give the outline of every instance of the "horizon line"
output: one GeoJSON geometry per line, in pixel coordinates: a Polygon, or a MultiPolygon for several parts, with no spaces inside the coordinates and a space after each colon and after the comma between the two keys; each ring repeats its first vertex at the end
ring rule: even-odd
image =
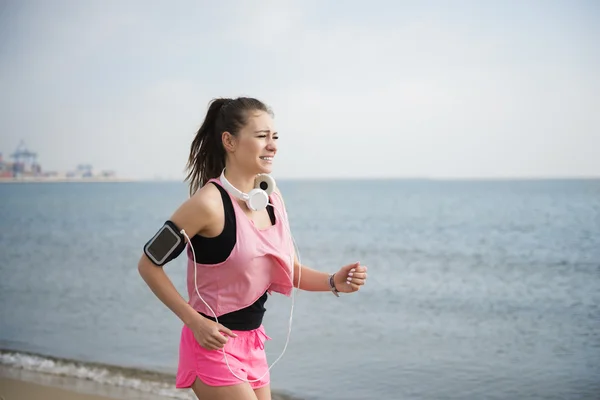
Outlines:
{"type": "MultiPolygon", "coordinates": [[[[278,181],[352,181],[381,180],[410,181],[524,181],[563,180],[600,180],[600,175],[586,175],[578,176],[574,175],[566,176],[553,176],[549,175],[547,176],[484,176],[462,177],[438,177],[382,176],[356,176],[338,177],[334,176],[318,177],[311,176],[303,177],[298,177],[290,176],[277,178],[278,181]]],[[[131,181],[144,181],[185,182],[185,179],[167,178],[125,178],[131,181]]]]}

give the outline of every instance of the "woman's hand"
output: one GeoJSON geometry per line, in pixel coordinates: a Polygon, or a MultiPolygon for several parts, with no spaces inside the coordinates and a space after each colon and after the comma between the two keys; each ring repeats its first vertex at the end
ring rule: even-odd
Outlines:
{"type": "Polygon", "coordinates": [[[237,335],[224,326],[213,321],[198,314],[198,318],[195,318],[188,326],[192,331],[196,340],[200,346],[208,350],[217,350],[223,348],[227,342],[229,337],[237,337],[237,335]]]}
{"type": "Polygon", "coordinates": [[[360,261],[355,263],[349,264],[341,268],[334,276],[334,283],[337,290],[342,293],[350,293],[358,291],[366,282],[367,274],[367,266],[360,266],[360,261]]]}

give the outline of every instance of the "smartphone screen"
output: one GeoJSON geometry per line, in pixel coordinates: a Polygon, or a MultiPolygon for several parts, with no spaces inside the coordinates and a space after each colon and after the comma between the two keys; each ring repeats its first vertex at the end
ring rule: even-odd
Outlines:
{"type": "Polygon", "coordinates": [[[173,251],[180,240],[180,238],[171,230],[169,226],[165,226],[158,234],[154,240],[150,244],[147,248],[147,252],[158,262],[162,262],[165,257],[172,251],[173,251]]]}

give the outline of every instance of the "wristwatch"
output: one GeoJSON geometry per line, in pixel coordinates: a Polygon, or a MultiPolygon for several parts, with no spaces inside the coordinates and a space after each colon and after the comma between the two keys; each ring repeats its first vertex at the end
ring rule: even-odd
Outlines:
{"type": "Polygon", "coordinates": [[[334,279],[334,275],[336,274],[330,274],[329,277],[329,281],[330,289],[335,296],[338,297],[339,297],[339,293],[335,286],[334,279]]]}

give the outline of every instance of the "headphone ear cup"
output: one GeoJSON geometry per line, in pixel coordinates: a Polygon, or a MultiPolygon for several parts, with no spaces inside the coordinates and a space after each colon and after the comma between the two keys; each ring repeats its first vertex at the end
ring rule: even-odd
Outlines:
{"type": "Polygon", "coordinates": [[[260,189],[266,192],[267,195],[271,195],[275,189],[276,185],[274,178],[273,178],[268,174],[259,174],[255,179],[255,189],[260,189]]]}
{"type": "Polygon", "coordinates": [[[246,199],[246,203],[249,208],[254,211],[259,211],[266,208],[268,204],[269,199],[267,193],[261,189],[255,189],[257,188],[251,190],[248,194],[248,198],[246,199]]]}

